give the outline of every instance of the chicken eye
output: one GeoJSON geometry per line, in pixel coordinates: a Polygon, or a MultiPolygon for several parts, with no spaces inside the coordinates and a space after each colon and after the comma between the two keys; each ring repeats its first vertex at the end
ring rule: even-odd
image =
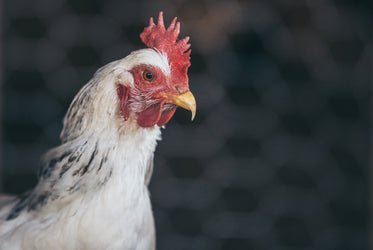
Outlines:
{"type": "Polygon", "coordinates": [[[155,78],[154,77],[152,73],[148,71],[144,71],[143,74],[143,79],[150,82],[151,81],[155,78]]]}

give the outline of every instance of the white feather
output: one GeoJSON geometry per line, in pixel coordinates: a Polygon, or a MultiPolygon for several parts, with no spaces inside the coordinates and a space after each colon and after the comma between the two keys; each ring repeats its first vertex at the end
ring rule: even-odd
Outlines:
{"type": "Polygon", "coordinates": [[[42,158],[42,163],[47,164],[54,159],[61,158],[47,176],[42,178],[31,194],[35,196],[45,193],[49,195],[45,204],[34,209],[26,209],[13,219],[7,218],[19,200],[8,202],[0,211],[0,249],[18,250],[85,249],[127,249],[148,250],[155,249],[155,232],[153,218],[147,185],[149,170],[149,159],[152,159],[156,146],[156,141],[160,139],[161,132],[158,126],[147,128],[141,128],[133,117],[126,121],[121,116],[116,90],[118,83],[133,88],[133,79],[128,70],[139,64],[149,64],[157,66],[166,74],[170,74],[171,70],[166,56],[152,49],[144,49],[132,53],[124,59],[113,62],[98,70],[91,81],[83,87],[74,99],[64,119],[64,127],[61,133],[62,145],[51,150],[42,158]],[[91,164],[84,174],[80,164],[70,166],[64,173],[63,168],[74,154],[81,155],[78,162],[91,164]],[[101,162],[107,158],[105,165],[101,162]],[[70,157],[63,157],[64,153],[70,157]]]}

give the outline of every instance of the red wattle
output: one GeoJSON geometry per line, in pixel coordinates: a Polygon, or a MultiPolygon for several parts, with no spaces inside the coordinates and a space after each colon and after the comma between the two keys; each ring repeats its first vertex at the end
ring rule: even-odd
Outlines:
{"type": "Polygon", "coordinates": [[[157,124],[160,127],[164,126],[167,122],[171,119],[175,112],[177,107],[176,106],[168,110],[162,112],[161,116],[157,124]]]}
{"type": "Polygon", "coordinates": [[[160,102],[151,106],[145,110],[140,113],[137,119],[138,124],[143,127],[150,127],[155,125],[160,119],[162,111],[162,107],[164,103],[164,101],[160,102]]]}
{"type": "Polygon", "coordinates": [[[160,127],[164,125],[171,119],[175,112],[177,107],[176,106],[171,108],[164,111],[162,111],[163,109],[163,105],[165,104],[165,100],[151,106],[145,110],[140,113],[137,119],[138,124],[143,127],[151,127],[157,124],[160,127]]]}

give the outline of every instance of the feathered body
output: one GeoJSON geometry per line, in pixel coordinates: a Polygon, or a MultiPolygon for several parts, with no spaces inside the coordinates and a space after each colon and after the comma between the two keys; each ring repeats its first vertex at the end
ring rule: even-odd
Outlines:
{"type": "Polygon", "coordinates": [[[154,150],[161,135],[160,127],[170,119],[176,107],[173,101],[166,101],[153,95],[166,92],[162,86],[145,87],[135,79],[140,75],[133,71],[141,67],[150,67],[155,75],[166,78],[172,75],[173,67],[168,55],[155,47],[136,51],[123,59],[111,63],[98,70],[92,79],[80,91],[74,99],[64,119],[61,137],[62,144],[46,153],[42,159],[39,174],[39,181],[36,187],[28,193],[18,198],[5,200],[0,212],[0,249],[18,250],[82,249],[141,249],[148,250],[155,249],[155,229],[147,185],[152,174],[154,150]],[[160,113],[155,119],[153,114],[158,108],[160,113]]]}

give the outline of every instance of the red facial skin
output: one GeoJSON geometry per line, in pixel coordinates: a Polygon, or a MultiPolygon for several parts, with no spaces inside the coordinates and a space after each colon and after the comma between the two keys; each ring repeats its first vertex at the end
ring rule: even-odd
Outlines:
{"type": "Polygon", "coordinates": [[[129,71],[134,77],[134,90],[119,84],[117,91],[120,102],[121,111],[124,119],[128,120],[130,111],[134,112],[138,115],[136,120],[141,127],[151,127],[156,124],[161,127],[167,123],[172,117],[176,110],[177,106],[175,105],[166,103],[166,99],[160,96],[164,93],[176,95],[182,94],[188,90],[188,84],[187,79],[181,79],[181,77],[174,77],[179,74],[171,74],[171,77],[167,77],[159,68],[149,65],[140,65],[129,71]],[[152,74],[153,78],[151,79],[146,79],[143,72],[148,72],[152,74]],[[176,83],[185,83],[183,84],[173,84],[176,83]]]}

